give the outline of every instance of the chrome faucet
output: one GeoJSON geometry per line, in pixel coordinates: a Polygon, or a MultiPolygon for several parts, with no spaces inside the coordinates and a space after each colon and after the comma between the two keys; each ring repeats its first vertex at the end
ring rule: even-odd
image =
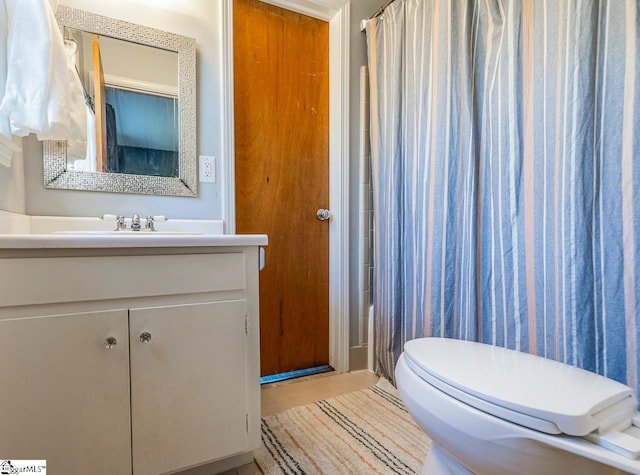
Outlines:
{"type": "MultiPolygon", "coordinates": [[[[168,219],[164,216],[148,216],[146,219],[144,229],[141,225],[141,219],[139,213],[134,213],[131,219],[131,224],[130,231],[141,231],[152,232],[156,231],[155,226],[155,222],[164,222],[168,219]]],[[[106,214],[99,217],[103,220],[115,220],[116,224],[116,228],[115,231],[123,231],[127,230],[127,223],[125,217],[122,215],[114,215],[106,214]]]]}
{"type": "Polygon", "coordinates": [[[135,213],[132,217],[131,228],[132,231],[140,231],[141,227],[139,214],[135,213]]]}

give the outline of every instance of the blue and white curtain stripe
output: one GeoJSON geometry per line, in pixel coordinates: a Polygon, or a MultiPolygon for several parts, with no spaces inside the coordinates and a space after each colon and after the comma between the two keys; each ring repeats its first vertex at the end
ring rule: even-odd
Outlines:
{"type": "Polygon", "coordinates": [[[392,379],[395,363],[406,340],[424,336],[442,336],[480,341],[549,357],[594,371],[638,388],[638,350],[640,295],[640,89],[639,11],[638,0],[397,0],[367,26],[371,91],[371,116],[374,201],[376,351],[381,371],[392,379]]]}

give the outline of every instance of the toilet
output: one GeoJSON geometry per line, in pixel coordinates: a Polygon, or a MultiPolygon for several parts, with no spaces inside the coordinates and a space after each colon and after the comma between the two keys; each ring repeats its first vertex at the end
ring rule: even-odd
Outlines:
{"type": "Polygon", "coordinates": [[[401,397],[411,415],[432,440],[431,448],[422,469],[422,475],[459,474],[494,475],[507,474],[540,474],[547,475],[640,473],[640,415],[637,411],[637,402],[631,388],[605,377],[559,362],[521,352],[474,342],[442,338],[422,338],[407,342],[395,368],[396,383],[401,397]]]}

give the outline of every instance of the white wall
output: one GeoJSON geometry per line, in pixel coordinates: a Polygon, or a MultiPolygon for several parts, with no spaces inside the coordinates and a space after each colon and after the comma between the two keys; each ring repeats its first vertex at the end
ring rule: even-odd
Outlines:
{"type": "MultiPolygon", "coordinates": [[[[223,176],[222,167],[231,157],[222,157],[223,128],[234,124],[222,124],[221,62],[222,1],[216,0],[60,0],[60,4],[127,21],[196,38],[197,52],[198,155],[214,155],[217,159],[217,177],[223,176]]],[[[142,214],[163,214],[173,218],[218,219],[222,218],[222,183],[208,184],[199,184],[198,196],[194,198],[170,197],[158,197],[139,195],[45,189],[43,183],[42,144],[31,136],[26,139],[24,152],[26,193],[25,204],[27,214],[42,215],[93,216],[107,213],[142,214]]]]}

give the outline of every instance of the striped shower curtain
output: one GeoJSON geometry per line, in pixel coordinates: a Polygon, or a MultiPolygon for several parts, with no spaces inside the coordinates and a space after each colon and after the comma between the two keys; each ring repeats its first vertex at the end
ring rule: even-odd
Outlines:
{"type": "Polygon", "coordinates": [[[640,83],[638,0],[396,0],[381,16],[369,21],[366,30],[369,50],[374,208],[376,354],[381,371],[390,378],[405,341],[422,336],[440,336],[480,341],[545,356],[599,373],[638,388],[638,350],[640,295],[640,83]]]}

